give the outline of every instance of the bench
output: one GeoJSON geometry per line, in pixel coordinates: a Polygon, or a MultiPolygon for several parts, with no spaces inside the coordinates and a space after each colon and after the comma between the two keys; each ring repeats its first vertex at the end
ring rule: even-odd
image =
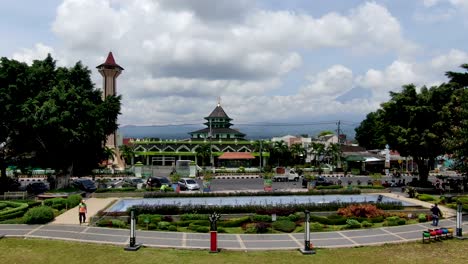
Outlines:
{"type": "Polygon", "coordinates": [[[4,192],[3,196],[4,200],[11,199],[22,199],[22,200],[26,199],[27,195],[27,192],[12,192],[6,191],[8,192],[4,192]]]}

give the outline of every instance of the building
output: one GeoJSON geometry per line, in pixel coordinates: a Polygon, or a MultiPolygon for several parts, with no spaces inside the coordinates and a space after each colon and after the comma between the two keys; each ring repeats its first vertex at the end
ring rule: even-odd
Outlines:
{"type": "Polygon", "coordinates": [[[189,133],[192,140],[210,139],[244,140],[245,135],[239,131],[231,128],[232,124],[232,119],[226,114],[219,101],[216,107],[209,116],[204,118],[204,119],[208,121],[204,123],[207,127],[203,129],[192,132],[189,133]]]}
{"type": "Polygon", "coordinates": [[[213,166],[218,167],[230,164],[247,164],[253,166],[266,165],[270,153],[263,151],[261,155],[254,141],[246,140],[245,135],[239,131],[232,128],[232,120],[226,113],[218,101],[216,108],[205,118],[206,122],[204,124],[206,128],[188,133],[192,137],[183,140],[125,139],[124,142],[132,145],[135,153],[135,161],[139,161],[146,165],[165,166],[173,166],[176,160],[191,160],[196,162],[200,166],[213,166]],[[241,153],[237,155],[222,155],[228,152],[241,153]],[[260,163],[260,156],[262,160],[260,163]]]}

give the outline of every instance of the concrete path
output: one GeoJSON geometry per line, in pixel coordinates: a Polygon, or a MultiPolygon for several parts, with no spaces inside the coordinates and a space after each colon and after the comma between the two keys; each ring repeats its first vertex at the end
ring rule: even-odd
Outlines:
{"type": "MultiPolygon", "coordinates": [[[[88,226],[88,220],[92,216],[96,215],[99,211],[105,208],[119,198],[89,198],[84,200],[87,206],[87,223],[83,224],[88,226]]],[[[79,224],[78,211],[78,206],[75,207],[60,215],[52,222],[51,221],[50,225],[61,225],[66,224],[68,225],[79,224]]]]}

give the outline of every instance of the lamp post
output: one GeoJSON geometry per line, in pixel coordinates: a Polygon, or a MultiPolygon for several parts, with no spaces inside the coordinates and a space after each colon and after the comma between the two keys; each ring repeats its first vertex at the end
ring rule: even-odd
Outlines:
{"type": "Polygon", "coordinates": [[[136,220],[135,222],[134,210],[131,210],[130,215],[131,219],[130,220],[130,239],[129,246],[125,247],[124,250],[127,251],[137,251],[141,246],[140,244],[136,244],[135,225],[136,220]]]}
{"type": "Polygon", "coordinates": [[[311,254],[315,254],[315,251],[311,248],[313,248],[313,246],[310,242],[310,211],[306,210],[305,211],[305,238],[304,249],[300,249],[301,253],[310,255],[311,254]]]}
{"type": "Polygon", "coordinates": [[[456,236],[457,238],[461,238],[463,237],[462,230],[462,203],[458,201],[457,206],[456,224],[456,236]]]}

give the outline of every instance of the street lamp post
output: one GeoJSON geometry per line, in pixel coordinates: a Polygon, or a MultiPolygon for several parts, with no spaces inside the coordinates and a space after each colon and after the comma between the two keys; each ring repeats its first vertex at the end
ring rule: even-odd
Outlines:
{"type": "Polygon", "coordinates": [[[306,210],[305,211],[305,238],[304,249],[300,249],[301,253],[304,254],[315,254],[315,251],[311,248],[313,248],[312,244],[310,242],[310,211],[306,210]]]}

